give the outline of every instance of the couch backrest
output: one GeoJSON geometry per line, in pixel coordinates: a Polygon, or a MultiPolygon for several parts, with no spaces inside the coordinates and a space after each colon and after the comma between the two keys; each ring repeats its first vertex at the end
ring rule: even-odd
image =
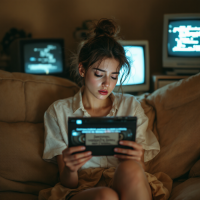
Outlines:
{"type": "Polygon", "coordinates": [[[42,160],[44,138],[44,132],[43,117],[44,113],[47,109],[54,101],[72,96],[79,90],[79,87],[74,83],[66,79],[48,76],[38,76],[20,73],[11,73],[0,70],[0,191],[13,191],[37,194],[40,190],[54,185],[58,180],[58,170],[57,166],[51,163],[48,163],[42,160]]]}
{"type": "Polygon", "coordinates": [[[10,73],[0,70],[0,121],[9,122],[30,122],[34,123],[43,122],[43,116],[45,111],[46,111],[50,104],[59,99],[66,98],[74,95],[78,91],[79,87],[74,83],[66,79],[59,78],[50,76],[38,76],[20,73],[10,73]]]}
{"type": "MultiPolygon", "coordinates": [[[[149,125],[158,138],[161,147],[161,151],[153,160],[148,163],[148,171],[152,173],[161,171],[167,173],[172,179],[177,178],[187,173],[194,164],[200,157],[200,73],[185,79],[171,84],[159,89],[150,95],[145,99],[145,104],[149,106],[154,108],[155,112],[155,119],[150,121],[152,124],[149,125]]],[[[148,115],[154,117],[153,111],[148,115]]]]}

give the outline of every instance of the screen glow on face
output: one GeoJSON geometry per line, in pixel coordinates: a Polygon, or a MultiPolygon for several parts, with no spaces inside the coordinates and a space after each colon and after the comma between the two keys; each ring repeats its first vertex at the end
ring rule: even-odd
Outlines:
{"type": "MultiPolygon", "coordinates": [[[[132,85],[143,84],[145,81],[145,60],[144,47],[142,46],[133,46],[129,45],[131,46],[124,46],[124,49],[126,53],[126,57],[128,58],[130,66],[131,66],[131,70],[129,76],[123,84],[124,85],[132,85]]],[[[123,69],[121,69],[118,78],[117,86],[120,85],[121,74],[123,74],[123,69]]]]}
{"type": "Polygon", "coordinates": [[[169,21],[168,30],[168,55],[171,56],[186,57],[184,56],[191,57],[199,57],[200,55],[200,19],[198,20],[173,20],[169,21]]]}

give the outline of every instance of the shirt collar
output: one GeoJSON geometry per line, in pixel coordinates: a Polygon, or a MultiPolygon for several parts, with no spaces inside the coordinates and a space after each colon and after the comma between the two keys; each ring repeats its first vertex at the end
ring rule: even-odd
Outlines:
{"type": "MultiPolygon", "coordinates": [[[[72,103],[73,111],[73,115],[78,109],[82,109],[85,112],[87,112],[84,107],[82,101],[82,95],[84,88],[84,86],[82,86],[78,92],[74,95],[73,100],[73,105],[72,103]]],[[[114,112],[113,113],[118,109],[118,102],[114,92],[113,91],[110,95],[111,99],[113,103],[112,102],[112,107],[110,112],[114,112]]]]}

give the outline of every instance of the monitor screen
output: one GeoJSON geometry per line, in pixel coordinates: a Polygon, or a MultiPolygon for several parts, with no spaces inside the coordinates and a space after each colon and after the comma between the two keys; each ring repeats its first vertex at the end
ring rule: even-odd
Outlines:
{"type": "MultiPolygon", "coordinates": [[[[125,51],[125,53],[130,65],[130,73],[129,75],[124,82],[123,81],[122,88],[123,92],[128,93],[132,93],[130,94],[137,92],[148,91],[149,89],[150,82],[149,75],[150,77],[149,70],[149,46],[148,41],[144,40],[120,40],[119,42],[123,47],[125,51]]],[[[122,67],[118,78],[118,81],[114,90],[114,92],[120,92],[120,80],[124,72],[122,67]]]]}
{"type": "Polygon", "coordinates": [[[183,70],[179,73],[191,73],[194,68],[197,72],[200,67],[200,13],[181,13],[179,14],[164,14],[163,33],[163,47],[162,56],[163,66],[167,73],[172,72],[183,70]]]}
{"type": "Polygon", "coordinates": [[[62,73],[63,71],[63,67],[62,48],[60,43],[42,41],[42,39],[39,43],[39,41],[27,43],[25,43],[23,47],[24,51],[23,50],[24,71],[25,73],[36,74],[51,74],[62,73]]]}
{"type": "MultiPolygon", "coordinates": [[[[123,46],[126,54],[127,59],[128,58],[130,66],[131,66],[130,74],[127,78],[123,84],[124,85],[131,85],[144,84],[145,82],[145,55],[144,46],[129,45],[125,45],[123,46]]],[[[121,78],[120,74],[124,74],[122,70],[119,75],[117,85],[120,85],[120,80],[121,78]]]]}
{"type": "Polygon", "coordinates": [[[168,55],[170,56],[183,57],[199,57],[200,55],[200,19],[183,19],[181,20],[169,20],[168,29],[168,55]]]}

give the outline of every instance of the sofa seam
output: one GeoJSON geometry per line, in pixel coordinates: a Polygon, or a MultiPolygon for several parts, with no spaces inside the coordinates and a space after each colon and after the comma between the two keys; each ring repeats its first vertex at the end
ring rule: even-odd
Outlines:
{"type": "Polygon", "coordinates": [[[4,123],[13,124],[18,123],[22,123],[26,122],[24,123],[37,124],[44,124],[44,121],[38,122],[22,121],[18,121],[14,122],[2,121],[1,119],[0,123],[4,123]]]}
{"type": "Polygon", "coordinates": [[[192,178],[196,176],[195,172],[192,168],[190,171],[191,171],[191,176],[192,178]]]}
{"type": "MultiPolygon", "coordinates": [[[[31,184],[32,183],[40,183],[42,185],[51,185],[49,184],[43,183],[35,181],[19,181],[10,179],[5,177],[1,175],[1,178],[6,179],[6,180],[15,182],[24,184],[27,183],[31,184]]],[[[10,191],[8,190],[6,191],[0,191],[1,192],[5,192],[10,191]]],[[[32,194],[31,192],[30,194],[32,194]]],[[[17,191],[16,190],[16,192],[17,192],[17,191]]]]}
{"type": "MultiPolygon", "coordinates": [[[[72,83],[76,85],[68,86],[66,86],[58,84],[51,83],[47,82],[39,81],[34,81],[26,80],[24,81],[19,79],[5,78],[0,78],[2,80],[7,80],[20,81],[25,83],[28,82],[40,83],[41,85],[41,83],[45,84],[49,84],[63,87],[68,88],[75,87],[79,88],[79,86],[74,83],[72,81],[72,83]]],[[[67,78],[66,80],[68,80],[67,78]]]]}

